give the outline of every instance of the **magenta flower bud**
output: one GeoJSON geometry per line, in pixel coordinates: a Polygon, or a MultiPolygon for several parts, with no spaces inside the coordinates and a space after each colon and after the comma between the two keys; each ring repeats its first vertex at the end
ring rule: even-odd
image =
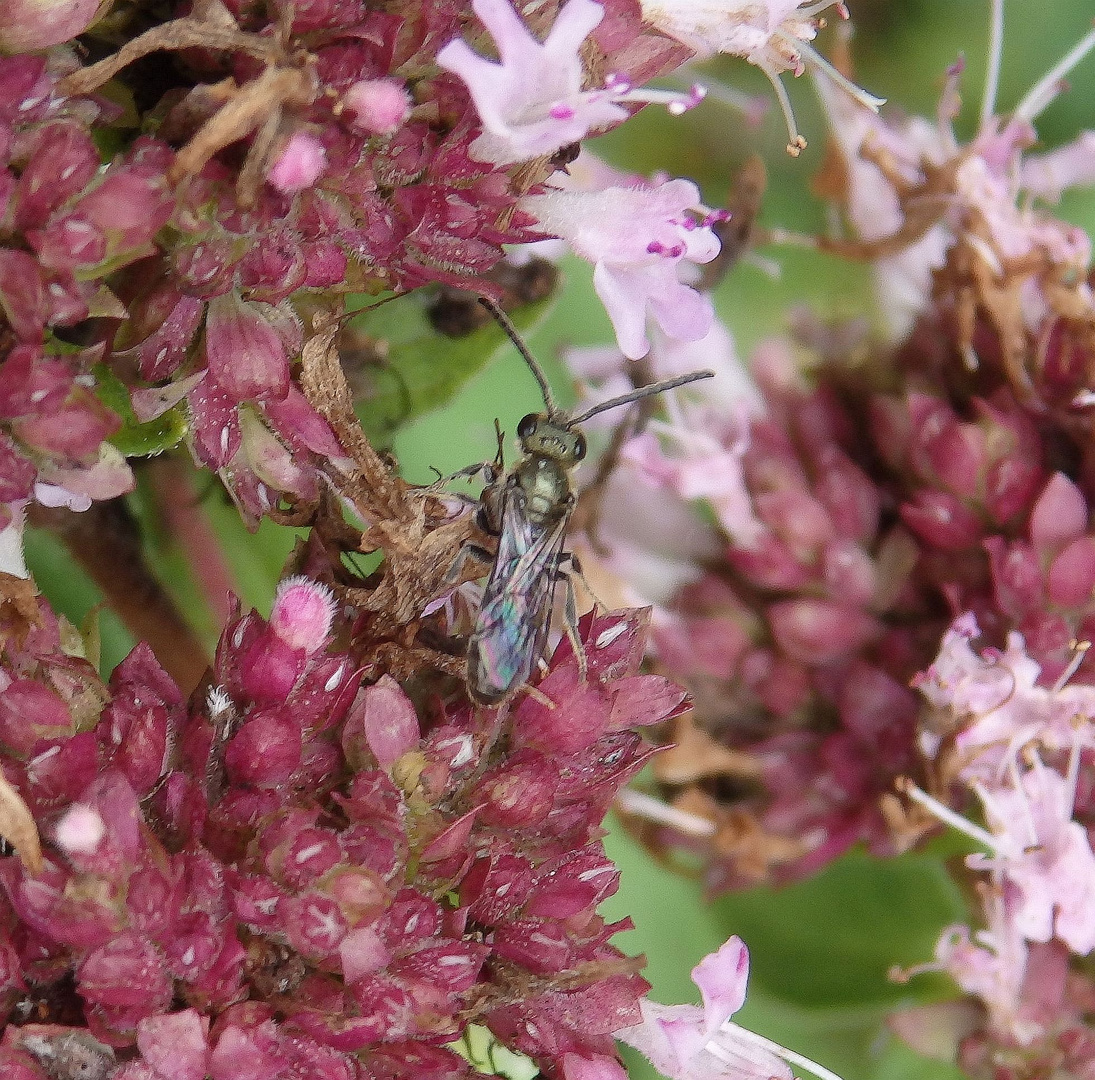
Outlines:
{"type": "Polygon", "coordinates": [[[221,1027],[218,1039],[210,1055],[208,1072],[212,1080],[257,1080],[278,1075],[282,1070],[276,1052],[276,1026],[272,1020],[268,1020],[250,1031],[231,1024],[221,1027]]]}
{"type": "Polygon", "coordinates": [[[206,326],[206,351],[210,372],[219,387],[238,401],[267,398],[282,399],[289,393],[289,368],[285,347],[280,336],[256,305],[241,300],[233,294],[227,294],[210,301],[206,326]]]}
{"type": "Polygon", "coordinates": [[[782,650],[791,658],[814,665],[823,664],[855,651],[880,634],[881,628],[876,620],[860,610],[846,607],[836,602],[816,600],[794,600],[775,603],[768,608],[768,616],[774,638],[782,650]]]}
{"type": "Polygon", "coordinates": [[[315,892],[309,892],[302,895],[289,897],[282,909],[286,917],[283,927],[290,944],[304,956],[317,961],[337,953],[348,929],[346,921],[337,903],[330,898],[315,892]]]}
{"type": "Polygon", "coordinates": [[[334,612],[334,599],[328,587],[302,576],[284,579],[277,588],[269,622],[270,627],[277,636],[290,647],[301,650],[310,656],[322,649],[328,637],[334,612]]]}
{"type": "Polygon", "coordinates": [[[409,117],[412,103],[410,96],[404,86],[395,79],[385,78],[356,81],[343,93],[343,103],[352,114],[352,124],[370,134],[383,135],[390,134],[403,125],[409,117]]]}
{"type": "Polygon", "coordinates": [[[1051,563],[1046,576],[1046,590],[1050,602],[1064,608],[1082,607],[1092,602],[1095,585],[1095,537],[1083,536],[1071,542],[1051,563]]]}
{"type": "Polygon", "coordinates": [[[162,960],[154,946],[140,934],[124,929],[111,940],[90,952],[77,969],[77,983],[80,994],[88,1001],[112,1007],[139,1008],[148,1016],[164,1011],[171,1002],[172,986],[162,960]]]}
{"type": "Polygon", "coordinates": [[[278,303],[293,293],[304,284],[307,268],[304,256],[298,238],[287,230],[271,230],[262,245],[250,248],[243,256],[238,265],[238,276],[239,284],[253,300],[260,300],[270,303],[278,303]]]}
{"type": "Polygon", "coordinates": [[[748,636],[740,624],[732,618],[698,616],[654,626],[652,632],[655,652],[666,668],[679,677],[686,678],[693,675],[706,675],[718,679],[728,679],[732,677],[740,657],[748,644],[748,636]]]}
{"type": "MultiPolygon", "coordinates": [[[[13,194],[12,211],[16,229],[24,232],[42,227],[52,212],[81,191],[100,168],[100,157],[89,135],[79,124],[67,120],[51,123],[35,133],[29,152],[29,158],[13,194]]],[[[3,19],[2,8],[7,0],[0,0],[0,27],[3,19]]],[[[4,32],[0,28],[0,40],[4,32]]],[[[28,6],[35,6],[28,0],[28,6]]]]}
{"type": "Polygon", "coordinates": [[[752,689],[766,708],[779,718],[790,716],[803,707],[809,699],[811,691],[810,671],[802,664],[777,655],[769,650],[756,649],[744,658],[741,666],[743,682],[752,689]]]}
{"type": "Polygon", "coordinates": [[[868,553],[855,542],[836,540],[826,547],[822,561],[822,574],[830,595],[837,597],[845,604],[858,604],[867,606],[875,594],[877,587],[875,563],[868,553]]]}
{"type": "Polygon", "coordinates": [[[17,679],[10,682],[0,693],[0,742],[18,757],[29,757],[40,740],[54,741],[73,734],[73,722],[68,707],[58,694],[41,683],[30,679],[17,679]]]}
{"type": "Polygon", "coordinates": [[[942,491],[921,490],[915,493],[912,500],[901,504],[900,511],[901,519],[925,543],[945,551],[960,551],[976,545],[981,539],[983,531],[977,517],[954,496],[942,491]]]}
{"type": "Polygon", "coordinates": [[[74,401],[50,414],[16,421],[14,427],[18,438],[28,444],[41,450],[63,456],[75,461],[89,461],[98,457],[100,444],[116,432],[121,426],[120,418],[87,393],[80,391],[74,401]]]}
{"type": "Polygon", "coordinates": [[[194,445],[199,461],[213,469],[220,469],[229,464],[239,451],[242,441],[242,435],[238,419],[237,399],[225,392],[207,373],[190,392],[188,397],[194,429],[194,445]]]}
{"type": "Polygon", "coordinates": [[[82,33],[92,24],[99,6],[98,0],[0,0],[0,53],[15,54],[36,52],[68,41],[82,33]]]}
{"type": "Polygon", "coordinates": [[[0,247],[0,310],[6,317],[15,335],[22,340],[35,345],[40,344],[47,318],[47,311],[45,287],[35,259],[29,253],[0,247]]]}
{"type": "Polygon", "coordinates": [[[340,284],[346,280],[349,261],[347,254],[341,246],[333,240],[302,241],[301,248],[305,263],[304,287],[316,289],[340,284]]]}
{"type": "Polygon", "coordinates": [[[33,488],[37,473],[35,465],[16,449],[14,445],[6,435],[0,432],[0,503],[9,504],[29,497],[33,488]]]}
{"type": "Polygon", "coordinates": [[[1032,546],[1019,541],[1008,544],[1002,537],[993,536],[985,539],[983,546],[988,554],[992,573],[994,597],[1002,612],[1016,618],[1036,609],[1043,604],[1043,575],[1041,562],[1032,546]]]}
{"type": "Polygon", "coordinates": [[[545,751],[567,754],[579,752],[596,742],[606,732],[611,702],[605,691],[592,682],[578,685],[576,665],[558,666],[540,683],[540,690],[556,704],[552,709],[530,696],[523,699],[515,710],[516,727],[515,738],[521,745],[532,746],[545,751]]]}
{"type": "Polygon", "coordinates": [[[815,558],[821,549],[834,535],[833,524],[823,505],[805,491],[789,488],[784,490],[759,494],[754,499],[757,515],[787,546],[796,558],[802,561],[809,561],[815,558]]]}
{"type": "Polygon", "coordinates": [[[559,778],[558,770],[547,757],[525,747],[511,755],[506,762],[486,772],[469,796],[472,802],[485,804],[480,813],[482,822],[495,827],[515,829],[531,827],[543,821],[551,810],[555,799],[559,778]]]}
{"type": "Polygon", "coordinates": [[[476,983],[481,967],[492,951],[488,947],[471,941],[461,941],[441,944],[418,950],[388,966],[392,976],[417,980],[450,993],[459,993],[470,988],[476,983]]]}
{"type": "Polygon", "coordinates": [[[153,382],[166,378],[176,370],[184,358],[201,321],[204,310],[202,303],[194,297],[183,295],[172,287],[164,287],[145,302],[141,314],[151,319],[153,328],[135,349],[142,377],[153,382]]]}
{"type": "Polygon", "coordinates": [[[1044,469],[1018,456],[1014,453],[996,462],[989,470],[985,480],[985,504],[994,521],[1005,526],[1026,512],[1045,479],[1044,469]]]}
{"type": "Polygon", "coordinates": [[[1082,491],[1059,471],[1050,478],[1032,509],[1029,526],[1031,540],[1038,552],[1052,552],[1064,544],[1084,534],[1088,526],[1088,507],[1082,491]]]}
{"type": "Polygon", "coordinates": [[[82,265],[92,265],[100,262],[106,257],[107,245],[105,236],[92,224],[78,217],[66,217],[54,222],[49,227],[28,234],[27,239],[35,251],[41,264],[54,270],[71,271],[82,265]]]}
{"type": "Polygon", "coordinates": [[[947,419],[937,431],[920,433],[923,440],[922,445],[914,450],[917,460],[925,461],[940,485],[961,498],[969,499],[978,494],[988,462],[985,434],[976,425],[960,423],[955,419],[947,419]]]}
{"type": "Polygon", "coordinates": [[[164,1077],[170,1076],[175,1080],[204,1080],[209,1068],[208,1032],[210,1019],[191,1008],[179,1012],[149,1017],[137,1025],[137,1045],[144,1060],[164,1077]]]}
{"type": "Polygon", "coordinates": [[[328,423],[315,409],[295,384],[290,384],[289,394],[283,399],[263,402],[263,410],[269,420],[290,447],[309,451],[336,461],[347,461],[347,455],[328,423]]]}
{"type": "Polygon", "coordinates": [[[305,132],[296,132],[291,136],[272,166],[267,176],[268,182],[279,191],[286,194],[291,194],[313,186],[326,169],[326,151],[322,143],[315,137],[305,132]]]}
{"type": "Polygon", "coordinates": [[[303,649],[295,648],[276,635],[267,625],[261,631],[242,652],[239,667],[240,684],[247,696],[254,702],[272,705],[283,704],[308,666],[308,657],[303,649]]]}
{"type": "Polygon", "coordinates": [[[179,283],[190,294],[199,299],[210,300],[228,293],[232,290],[235,266],[242,254],[230,238],[215,237],[188,246],[180,245],[171,252],[172,269],[179,283]]]}
{"type": "Polygon", "coordinates": [[[818,477],[814,490],[819,501],[826,509],[835,529],[840,536],[853,541],[864,542],[874,537],[878,526],[881,498],[878,488],[865,473],[835,446],[830,445],[822,448],[817,461],[818,477]]]}
{"type": "Polygon", "coordinates": [[[727,559],[734,569],[760,588],[789,591],[800,589],[809,584],[815,576],[815,569],[799,559],[780,539],[766,533],[754,547],[748,548],[730,547],[727,551],[727,559]]]}
{"type": "Polygon", "coordinates": [[[27,797],[37,805],[54,806],[78,801],[95,778],[99,765],[98,740],[94,732],[83,732],[69,738],[63,738],[44,746],[40,743],[36,746],[34,756],[27,761],[26,768],[28,787],[27,797]]]}
{"type": "Polygon", "coordinates": [[[235,782],[249,784],[259,787],[271,787],[286,783],[299,764],[301,755],[301,732],[292,718],[279,712],[254,715],[245,722],[226,747],[225,764],[235,782]]]}
{"type": "Polygon", "coordinates": [[[73,215],[88,222],[107,238],[109,259],[116,262],[128,262],[152,252],[152,239],[170,217],[173,203],[161,179],[142,176],[123,166],[108,171],[104,178],[77,201],[71,210],[73,215]]]}
{"type": "Polygon", "coordinates": [[[521,919],[512,921],[497,928],[495,932],[494,953],[500,957],[518,964],[537,974],[548,976],[567,969],[571,954],[571,945],[564,927],[558,924],[537,919],[521,919]]]}
{"type": "Polygon", "coordinates": [[[388,770],[405,753],[418,747],[421,735],[418,718],[413,705],[395,680],[385,674],[376,684],[361,689],[351,708],[344,730],[343,739],[349,753],[357,733],[363,734],[369,749],[382,769],[388,770]]]}
{"type": "Polygon", "coordinates": [[[1071,644],[1073,637],[1071,626],[1065,618],[1047,611],[1035,611],[1026,616],[1019,624],[1017,628],[1024,637],[1028,653],[1039,657],[1042,663],[1042,679],[1054,680],[1071,657],[1071,644]]]}
{"type": "Polygon", "coordinates": [[[347,983],[354,983],[387,967],[394,954],[382,941],[376,929],[368,925],[352,930],[346,934],[339,945],[339,951],[343,973],[347,983]]]}

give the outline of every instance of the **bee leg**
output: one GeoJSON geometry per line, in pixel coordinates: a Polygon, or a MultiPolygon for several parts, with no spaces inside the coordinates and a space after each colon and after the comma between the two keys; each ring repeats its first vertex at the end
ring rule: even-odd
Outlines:
{"type": "MultiPolygon", "coordinates": [[[[573,580],[568,570],[560,568],[555,571],[564,582],[565,587],[564,610],[564,627],[578,663],[579,681],[585,684],[588,674],[588,663],[585,649],[578,632],[578,615],[573,580]]],[[[563,557],[570,562],[570,569],[576,564],[573,556],[568,553],[563,557]]],[[[561,557],[560,564],[564,561],[561,557]]]]}
{"type": "Polygon", "coordinates": [[[437,474],[438,479],[424,489],[432,493],[443,491],[447,485],[455,480],[462,479],[473,480],[482,473],[488,486],[493,484],[497,481],[500,471],[497,461],[477,463],[447,475],[432,467],[432,471],[437,474]]]}
{"type": "Polygon", "coordinates": [[[576,576],[580,581],[583,587],[592,599],[597,612],[605,612],[609,610],[593,589],[589,581],[584,575],[578,557],[568,552],[566,556],[568,563],[568,572],[576,576]]]}
{"type": "Polygon", "coordinates": [[[466,543],[459,550],[441,584],[446,587],[454,585],[461,576],[469,558],[489,566],[494,558],[493,553],[475,544],[466,543]]]}

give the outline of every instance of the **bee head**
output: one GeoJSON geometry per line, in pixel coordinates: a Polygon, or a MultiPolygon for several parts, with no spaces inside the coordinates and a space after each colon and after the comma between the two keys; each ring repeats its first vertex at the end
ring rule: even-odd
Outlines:
{"type": "Polygon", "coordinates": [[[566,425],[544,414],[527,414],[518,424],[517,433],[522,449],[526,454],[554,459],[565,466],[577,464],[586,456],[586,439],[580,430],[566,425]]]}

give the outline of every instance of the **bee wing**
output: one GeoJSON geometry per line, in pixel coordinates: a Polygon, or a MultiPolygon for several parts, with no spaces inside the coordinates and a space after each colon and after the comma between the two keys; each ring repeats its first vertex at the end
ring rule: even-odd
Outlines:
{"type": "Polygon", "coordinates": [[[525,494],[517,484],[505,488],[498,552],[487,583],[469,649],[469,685],[476,699],[487,702],[497,701],[514,687],[527,680],[542,653],[549,625],[557,569],[570,515],[569,509],[545,530],[532,525],[525,511],[525,494]]]}

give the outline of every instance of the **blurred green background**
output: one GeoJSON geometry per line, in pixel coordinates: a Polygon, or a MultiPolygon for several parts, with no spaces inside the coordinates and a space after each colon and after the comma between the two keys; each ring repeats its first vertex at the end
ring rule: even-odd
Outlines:
{"type": "MultiPolygon", "coordinates": [[[[807,884],[777,892],[762,889],[708,903],[695,882],[673,877],[642,854],[627,837],[614,833],[608,847],[624,871],[621,890],[608,906],[609,917],[632,916],[637,927],[623,939],[623,948],[647,955],[654,996],[665,1003],[697,1000],[688,970],[733,933],[750,945],[753,975],[743,1022],[855,1080],[956,1076],[948,1066],[918,1059],[885,1033],[881,1018],[892,1006],[947,991],[946,984],[924,980],[897,988],[885,978],[889,966],[927,960],[942,926],[966,917],[937,851],[881,864],[855,853],[807,884]]],[[[659,170],[696,179],[710,206],[723,203],[729,179],[752,151],[763,154],[770,182],[761,222],[809,232],[824,229],[825,210],[809,193],[810,179],[821,163],[826,133],[807,78],[784,77],[809,148],[796,160],[784,153],[786,134],[775,103],[760,130],[746,130],[739,115],[711,99],[679,119],[651,107],[590,147],[617,166],[646,174],[659,170]]],[[[887,110],[933,115],[944,71],[960,54],[966,57],[960,137],[973,133],[980,102],[989,27],[988,0],[849,0],[856,31],[853,47],[859,85],[888,99],[887,110]]],[[[390,443],[408,479],[420,482],[494,455],[494,418],[512,433],[518,418],[541,403],[528,372],[493,328],[461,343],[434,336],[424,343],[438,364],[471,376],[446,406],[397,429],[390,443]]],[[[740,264],[716,293],[719,311],[737,338],[743,357],[759,339],[783,329],[791,306],[806,303],[828,318],[867,311],[867,273],[815,253],[780,248],[762,252],[781,268],[776,281],[750,264],[740,264]]],[[[998,112],[1006,112],[1092,26],[1092,0],[1007,0],[998,112]]],[[[561,346],[608,343],[609,324],[591,288],[589,268],[568,259],[562,288],[550,311],[529,334],[529,345],[545,362],[562,402],[570,389],[556,357],[561,346]]],[[[205,497],[245,602],[267,612],[278,572],[295,539],[290,531],[267,525],[249,536],[222,499],[205,497]]],[[[57,608],[79,623],[100,598],[52,538],[32,535],[29,554],[35,576],[57,608]]],[[[1048,108],[1038,123],[1043,149],[1053,148],[1095,123],[1095,61],[1092,56],[1070,78],[1071,89],[1048,108]]],[[[150,529],[148,541],[155,565],[207,635],[212,630],[167,539],[150,529]]],[[[742,61],[724,58],[704,65],[700,77],[770,97],[766,79],[742,61]]],[[[102,616],[103,664],[108,671],[132,644],[108,612],[102,616]]],[[[1089,228],[1095,224],[1095,194],[1070,195],[1060,209],[1062,216],[1089,228]]],[[[633,1076],[649,1075],[637,1064],[633,1076]]]]}

